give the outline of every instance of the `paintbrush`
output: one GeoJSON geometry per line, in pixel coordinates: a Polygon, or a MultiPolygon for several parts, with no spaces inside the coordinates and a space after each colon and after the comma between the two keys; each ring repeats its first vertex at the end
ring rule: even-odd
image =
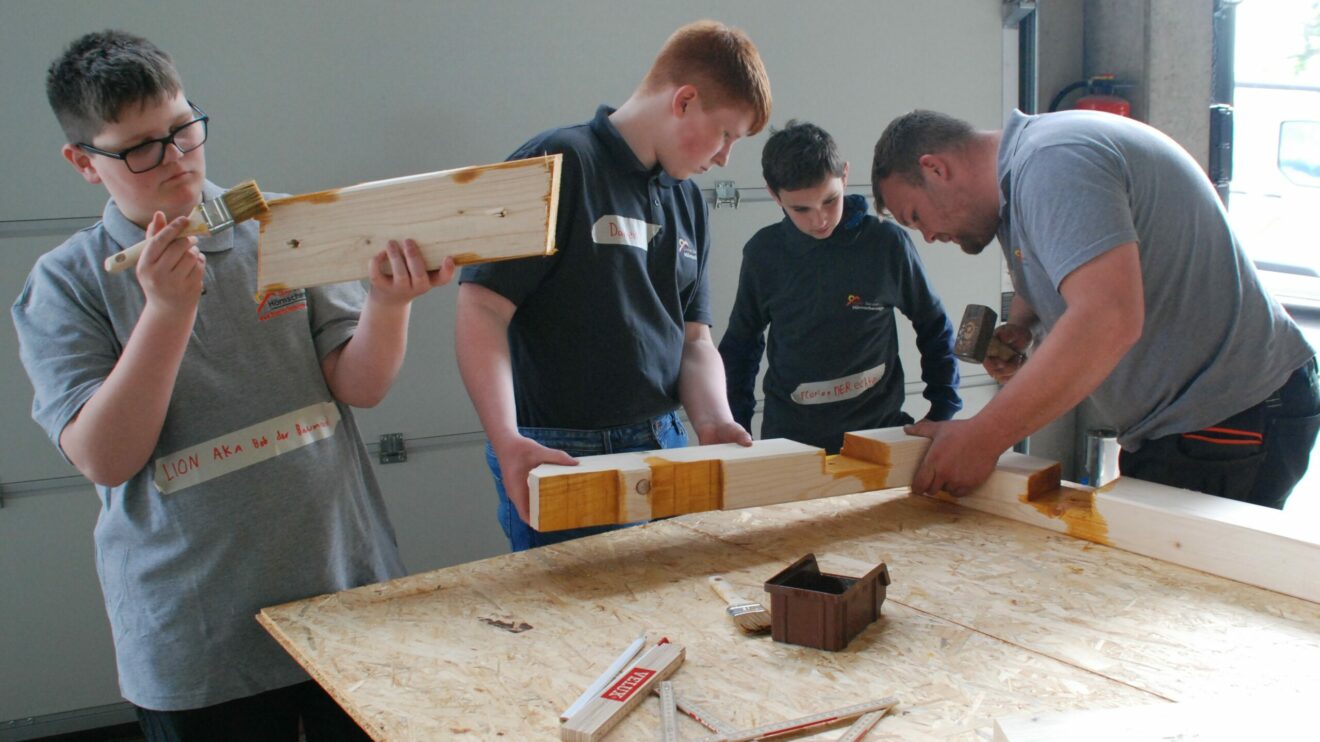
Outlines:
{"type": "MultiPolygon", "coordinates": [[[[195,207],[190,214],[188,225],[180,232],[179,237],[214,234],[230,228],[236,224],[255,217],[267,211],[267,205],[255,181],[249,180],[226,191],[219,198],[204,202],[195,207]]],[[[110,273],[117,273],[133,268],[146,244],[144,240],[107,258],[104,263],[104,269],[110,273]]]]}
{"type": "Polygon", "coordinates": [[[771,629],[771,618],[769,610],[759,603],[745,599],[737,595],[733,588],[726,582],[722,576],[716,575],[708,578],[709,583],[716,593],[728,603],[726,611],[738,627],[746,633],[759,633],[771,629]]]}

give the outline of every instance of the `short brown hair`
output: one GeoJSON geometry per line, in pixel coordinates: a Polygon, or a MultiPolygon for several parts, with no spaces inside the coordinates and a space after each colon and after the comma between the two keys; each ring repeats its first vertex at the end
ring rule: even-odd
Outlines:
{"type": "Polygon", "coordinates": [[[649,93],[668,85],[693,85],[699,92],[705,109],[727,106],[745,107],[753,113],[753,123],[748,135],[758,133],[769,120],[772,102],[769,80],[756,47],[743,31],[712,20],[703,20],[684,25],[673,33],[662,48],[640,88],[649,93]]]}
{"type": "Polygon", "coordinates": [[[763,148],[761,163],[763,176],[769,189],[777,195],[782,190],[799,190],[813,187],[829,178],[843,176],[845,164],[839,153],[835,140],[823,129],[811,123],[790,119],[783,129],[772,131],[763,148]]]}
{"type": "Polygon", "coordinates": [[[926,110],[915,110],[891,121],[882,134],[875,147],[871,177],[876,211],[883,211],[884,205],[879,186],[882,180],[896,175],[911,184],[922,184],[919,161],[923,155],[949,151],[962,147],[975,137],[975,129],[967,122],[947,114],[926,110]]]}
{"type": "Polygon", "coordinates": [[[144,38],[116,29],[85,34],[73,42],[48,68],[46,82],[48,100],[70,144],[88,143],[110,123],[116,122],[129,105],[139,105],[175,96],[182,88],[180,77],[169,55],[144,38]]]}

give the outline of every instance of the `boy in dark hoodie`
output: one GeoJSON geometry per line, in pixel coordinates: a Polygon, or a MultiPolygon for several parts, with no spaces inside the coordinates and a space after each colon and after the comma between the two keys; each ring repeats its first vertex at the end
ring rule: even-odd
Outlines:
{"type": "Polygon", "coordinates": [[[763,174],[771,195],[786,213],[786,219],[762,229],[746,243],[735,304],[719,348],[725,368],[730,405],[735,419],[749,431],[755,404],[755,381],[766,345],[765,330],[769,324],[768,368],[763,385],[765,400],[762,438],[787,438],[838,453],[844,432],[909,424],[914,420],[901,410],[906,393],[899,355],[894,309],[908,317],[916,332],[930,420],[948,420],[963,406],[957,392],[959,372],[952,350],[955,332],[904,229],[867,213],[865,196],[845,196],[848,168],[829,134],[813,124],[791,121],[767,140],[762,157],[763,174]]]}

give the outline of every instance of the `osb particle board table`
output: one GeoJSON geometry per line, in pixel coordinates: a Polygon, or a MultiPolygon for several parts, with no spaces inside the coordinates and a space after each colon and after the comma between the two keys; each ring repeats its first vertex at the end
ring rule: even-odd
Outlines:
{"type": "MultiPolygon", "coordinates": [[[[993,719],[1014,714],[1127,706],[1215,697],[1288,699],[1311,704],[1320,694],[1320,605],[949,504],[892,490],[762,508],[695,514],[583,540],[480,561],[266,609],[259,618],[284,647],[378,740],[487,739],[557,739],[560,713],[641,632],[685,644],[688,659],[672,679],[679,692],[741,728],[754,726],[896,694],[902,706],[874,729],[868,739],[989,739],[993,719]],[[805,553],[815,552],[828,572],[833,557],[887,563],[893,580],[881,618],[836,654],[741,635],[723,613],[724,604],[705,583],[708,575],[722,573],[747,596],[769,603],[762,582],[805,553]]],[[[659,727],[656,701],[650,698],[611,732],[610,740],[654,739],[659,727]]],[[[705,733],[694,721],[679,719],[686,738],[705,733]]]]}

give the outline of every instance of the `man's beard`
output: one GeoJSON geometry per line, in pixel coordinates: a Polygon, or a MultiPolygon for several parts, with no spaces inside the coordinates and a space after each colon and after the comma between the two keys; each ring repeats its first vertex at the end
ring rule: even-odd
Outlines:
{"type": "Polygon", "coordinates": [[[964,253],[973,256],[978,255],[988,246],[991,238],[970,237],[963,238],[958,241],[959,246],[964,253]]]}
{"type": "Polygon", "coordinates": [[[978,255],[996,238],[1000,223],[996,220],[993,226],[983,233],[975,234],[970,233],[959,235],[955,241],[964,253],[973,256],[978,255]]]}

